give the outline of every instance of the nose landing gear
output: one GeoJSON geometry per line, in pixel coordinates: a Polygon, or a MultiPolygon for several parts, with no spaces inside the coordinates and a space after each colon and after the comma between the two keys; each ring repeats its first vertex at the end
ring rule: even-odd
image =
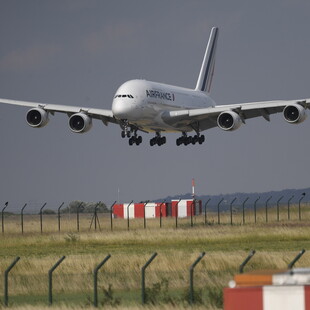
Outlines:
{"type": "Polygon", "coordinates": [[[139,145],[142,143],[142,136],[138,135],[137,133],[138,129],[132,126],[130,126],[127,120],[123,120],[120,125],[122,129],[121,133],[121,137],[124,138],[126,137],[130,139],[128,141],[130,146],[134,144],[139,145]]]}

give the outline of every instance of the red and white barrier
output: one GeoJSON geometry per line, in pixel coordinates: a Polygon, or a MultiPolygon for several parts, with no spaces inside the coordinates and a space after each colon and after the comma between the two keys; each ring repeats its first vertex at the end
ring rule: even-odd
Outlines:
{"type": "Polygon", "coordinates": [[[177,216],[180,218],[192,216],[201,214],[202,208],[202,203],[199,199],[193,202],[193,200],[181,200],[180,202],[176,201],[172,201],[171,203],[156,203],[150,202],[145,205],[144,203],[124,204],[118,204],[114,205],[113,209],[113,213],[114,217],[127,219],[129,217],[130,219],[135,218],[143,218],[145,213],[145,218],[156,218],[160,217],[160,212],[162,217],[173,216],[173,217],[177,216]]]}
{"type": "Polygon", "coordinates": [[[295,285],[289,286],[277,286],[274,285],[270,286],[224,288],[224,310],[310,310],[310,286],[299,286],[295,285]]]}
{"type": "Polygon", "coordinates": [[[310,310],[310,268],[297,268],[290,270],[278,270],[256,271],[243,274],[234,275],[234,281],[230,281],[230,288],[224,288],[224,310],[310,310]]]}
{"type": "Polygon", "coordinates": [[[172,210],[171,215],[174,217],[183,218],[188,217],[192,215],[197,215],[201,214],[202,210],[202,204],[201,200],[195,200],[197,201],[189,200],[179,200],[181,201],[176,200],[172,200],[171,205],[172,210]]]}
{"type": "Polygon", "coordinates": [[[127,219],[129,217],[130,219],[135,218],[143,218],[144,216],[144,211],[145,213],[145,217],[148,218],[155,218],[160,217],[160,211],[162,215],[162,217],[166,217],[167,215],[166,208],[166,204],[158,203],[150,203],[152,202],[145,204],[144,203],[126,204],[118,204],[114,205],[113,210],[114,217],[127,219]]]}

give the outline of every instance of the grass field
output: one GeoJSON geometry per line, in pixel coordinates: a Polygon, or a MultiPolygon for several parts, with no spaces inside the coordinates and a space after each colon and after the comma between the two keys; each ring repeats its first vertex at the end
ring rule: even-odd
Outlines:
{"type": "MultiPolygon", "coordinates": [[[[77,233],[76,220],[74,216],[62,218],[61,233],[57,232],[58,228],[56,215],[43,217],[43,231],[41,235],[38,215],[25,218],[23,236],[20,229],[20,218],[16,216],[7,217],[5,224],[5,233],[0,235],[0,273],[3,280],[4,272],[17,255],[21,258],[9,275],[9,304],[12,309],[47,309],[48,295],[48,271],[62,255],[67,257],[54,273],[53,280],[54,309],[91,308],[93,297],[93,269],[110,253],[111,257],[99,272],[99,304],[104,303],[104,308],[109,310],[112,304],[118,304],[118,308],[142,309],[141,302],[141,268],[155,251],[158,255],[146,270],[146,283],[149,299],[155,305],[149,304],[146,309],[157,309],[188,308],[189,267],[204,250],[207,254],[195,268],[196,309],[222,309],[221,291],[238,271],[239,266],[252,248],[257,251],[245,270],[285,268],[301,249],[310,249],[310,215],[304,210],[302,222],[298,220],[298,208],[291,208],[291,221],[285,220],[285,213],[281,213],[280,222],[276,221],[275,209],[270,210],[267,223],[265,223],[265,210],[258,212],[258,223],[253,225],[253,214],[249,212],[246,216],[246,224],[242,226],[242,214],[234,214],[234,225],[230,226],[230,214],[221,214],[221,225],[217,225],[217,214],[208,214],[208,224],[204,226],[204,216],[195,217],[193,222],[194,226],[190,227],[190,219],[179,220],[177,230],[175,226],[175,219],[164,218],[160,229],[158,219],[148,220],[146,229],[143,228],[143,219],[130,220],[130,231],[127,230],[127,221],[119,219],[113,221],[113,232],[110,227],[110,219],[101,215],[100,222],[100,230],[94,231],[94,227],[90,228],[91,216],[82,216],[80,226],[80,232],[77,233]],[[113,286],[109,292],[108,286],[113,286]]],[[[297,264],[298,267],[310,267],[310,253],[306,252],[297,264]]],[[[0,292],[4,291],[3,282],[0,279],[0,292]]],[[[3,302],[3,294],[0,293],[0,300],[3,302]]]]}

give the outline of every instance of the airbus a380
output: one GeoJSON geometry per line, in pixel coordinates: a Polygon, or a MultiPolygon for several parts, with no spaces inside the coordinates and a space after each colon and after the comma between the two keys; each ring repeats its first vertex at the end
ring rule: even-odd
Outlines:
{"type": "Polygon", "coordinates": [[[121,136],[128,139],[130,145],[142,143],[142,137],[138,133],[139,131],[148,133],[152,132],[156,135],[150,139],[150,146],[166,144],[166,137],[162,135],[169,132],[180,132],[180,136],[176,141],[176,145],[202,144],[206,139],[200,132],[217,126],[223,130],[228,131],[236,130],[248,119],[260,116],[269,121],[269,115],[282,112],[285,120],[290,123],[295,124],[303,122],[306,118],[306,109],[309,108],[310,99],[270,101],[243,103],[228,105],[216,105],[210,95],[210,89],[214,70],[216,49],[219,31],[217,27],[212,28],[195,89],[190,89],[143,80],[131,80],[126,82],[119,87],[114,97],[111,110],[30,102],[5,99],[0,99],[0,103],[23,106],[32,108],[26,113],[26,120],[29,126],[36,128],[44,127],[48,122],[50,114],[52,115],[56,112],[66,113],[69,118],[69,128],[76,133],[83,133],[89,131],[92,126],[92,119],[99,119],[106,125],[110,123],[118,124],[121,128],[121,136]],[[194,132],[193,136],[188,134],[194,132]]]}

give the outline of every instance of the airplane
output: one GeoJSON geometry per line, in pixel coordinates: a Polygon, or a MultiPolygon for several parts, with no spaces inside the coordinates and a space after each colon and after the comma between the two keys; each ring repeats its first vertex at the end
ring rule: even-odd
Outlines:
{"type": "Polygon", "coordinates": [[[296,124],[303,122],[307,116],[306,111],[309,107],[310,99],[284,100],[242,103],[223,105],[216,105],[214,100],[210,96],[210,92],[215,64],[215,56],[219,32],[218,27],[212,27],[195,89],[191,89],[138,79],[127,81],[118,88],[114,96],[111,110],[63,105],[58,105],[6,99],[0,99],[0,103],[29,107],[31,108],[26,115],[26,120],[29,126],[36,128],[44,127],[49,121],[49,116],[58,112],[67,114],[69,118],[69,128],[75,133],[85,133],[91,129],[93,119],[101,120],[106,126],[110,123],[118,124],[121,129],[121,138],[128,138],[129,145],[140,145],[143,137],[137,132],[156,133],[149,141],[151,146],[156,145],[160,146],[166,143],[166,138],[163,134],[176,131],[182,135],[176,139],[176,145],[202,144],[205,140],[205,136],[201,132],[211,128],[218,127],[225,131],[233,131],[239,128],[247,119],[262,117],[269,122],[271,114],[282,112],[285,120],[289,123],[296,124]],[[192,136],[188,134],[192,132],[196,133],[192,136]]]}

